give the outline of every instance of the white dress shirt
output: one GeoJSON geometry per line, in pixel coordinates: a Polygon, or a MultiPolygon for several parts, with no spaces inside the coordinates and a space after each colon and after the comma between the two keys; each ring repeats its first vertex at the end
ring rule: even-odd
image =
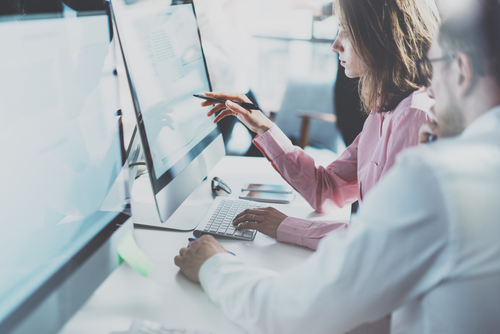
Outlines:
{"type": "Polygon", "coordinates": [[[395,166],[367,196],[361,209],[347,230],[333,232],[320,243],[318,250],[302,264],[283,274],[244,265],[236,257],[226,254],[219,254],[209,259],[202,267],[199,275],[202,286],[212,301],[219,306],[228,317],[251,333],[343,333],[361,323],[378,319],[392,311],[392,333],[441,334],[500,333],[500,106],[480,117],[468,127],[461,136],[407,150],[400,155],[395,166]]]}

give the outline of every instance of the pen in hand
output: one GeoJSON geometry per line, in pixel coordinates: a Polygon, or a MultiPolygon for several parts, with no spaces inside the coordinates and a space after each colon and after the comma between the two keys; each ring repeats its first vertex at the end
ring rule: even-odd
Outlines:
{"type": "MultiPolygon", "coordinates": [[[[197,240],[196,238],[188,238],[189,243],[190,243],[197,240]]],[[[228,251],[228,253],[233,254],[231,255],[237,256],[232,252],[228,251]]]]}
{"type": "MultiPolygon", "coordinates": [[[[230,101],[246,109],[253,110],[260,110],[260,108],[256,105],[251,103],[235,101],[230,101]]],[[[193,96],[199,98],[204,99],[208,101],[217,103],[221,103],[225,104],[227,100],[218,98],[213,98],[209,97],[199,94],[193,94],[193,96]]]]}

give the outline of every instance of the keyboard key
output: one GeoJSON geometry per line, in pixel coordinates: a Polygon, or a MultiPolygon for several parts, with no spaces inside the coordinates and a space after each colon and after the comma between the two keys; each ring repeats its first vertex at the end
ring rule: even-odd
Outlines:
{"type": "Polygon", "coordinates": [[[208,232],[216,235],[218,234],[226,236],[234,236],[239,238],[243,238],[251,240],[255,235],[254,230],[244,231],[236,231],[235,227],[232,223],[236,215],[248,208],[261,207],[262,205],[253,202],[229,199],[222,199],[217,208],[209,219],[203,230],[204,232],[208,232]]]}

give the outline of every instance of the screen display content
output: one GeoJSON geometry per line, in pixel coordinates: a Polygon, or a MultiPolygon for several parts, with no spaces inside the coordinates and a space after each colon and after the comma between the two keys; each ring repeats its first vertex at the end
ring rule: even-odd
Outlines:
{"type": "Polygon", "coordinates": [[[218,133],[212,119],[205,116],[208,109],[200,106],[200,101],[192,95],[211,90],[192,3],[171,4],[167,2],[161,3],[155,1],[139,6],[114,8],[127,68],[135,96],[136,110],[140,128],[142,125],[146,137],[143,144],[154,180],[156,193],[185,168],[218,133]]]}

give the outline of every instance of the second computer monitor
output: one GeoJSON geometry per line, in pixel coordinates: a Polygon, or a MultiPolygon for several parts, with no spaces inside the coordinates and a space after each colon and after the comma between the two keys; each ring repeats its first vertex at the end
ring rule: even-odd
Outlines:
{"type": "Polygon", "coordinates": [[[161,226],[181,230],[192,230],[199,222],[187,222],[171,225],[166,221],[207,175],[209,171],[225,154],[222,138],[212,118],[206,116],[207,108],[201,107],[200,102],[193,94],[210,91],[211,87],[198,29],[194,7],[191,1],[160,1],[150,0],[128,5],[122,0],[114,0],[112,4],[137,118],[137,124],[148,169],[156,206],[161,222],[161,226]]]}
{"type": "Polygon", "coordinates": [[[117,244],[134,228],[127,212],[128,199],[119,116],[118,82],[115,75],[114,42],[110,42],[109,16],[104,12],[80,12],[76,15],[64,17],[60,14],[26,15],[0,18],[0,133],[4,159],[0,165],[0,334],[41,333],[57,333],[64,324],[81,306],[119,263],[117,244]]]}

